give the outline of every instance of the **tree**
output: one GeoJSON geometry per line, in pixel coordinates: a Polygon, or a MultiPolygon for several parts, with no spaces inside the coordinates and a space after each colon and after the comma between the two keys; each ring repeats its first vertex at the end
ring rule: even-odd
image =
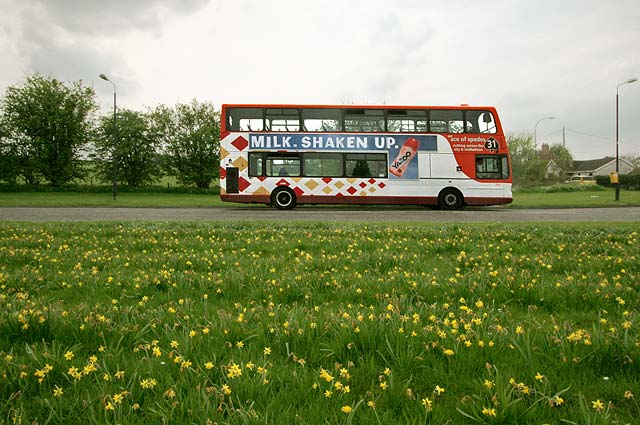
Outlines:
{"type": "Polygon", "coordinates": [[[535,149],[532,135],[512,134],[507,136],[507,142],[510,153],[514,185],[531,186],[542,183],[545,177],[545,161],[538,160],[535,149]]]}
{"type": "Polygon", "coordinates": [[[573,166],[573,158],[571,154],[567,148],[562,145],[558,144],[553,144],[550,148],[551,157],[557,166],[562,170],[562,174],[565,175],[572,170],[573,166]]]}
{"type": "Polygon", "coordinates": [[[79,156],[82,147],[90,140],[94,114],[97,109],[94,90],[89,87],[84,87],[81,82],[66,84],[55,79],[36,74],[29,77],[22,86],[10,86],[6,91],[3,107],[3,122],[6,127],[4,132],[3,149],[7,149],[19,158],[19,171],[28,183],[38,183],[42,177],[55,186],[59,186],[81,175],[79,156]]]}
{"type": "Polygon", "coordinates": [[[91,157],[97,162],[97,173],[103,181],[111,181],[115,175],[118,181],[135,187],[150,183],[161,174],[161,169],[158,151],[158,143],[151,130],[149,115],[140,112],[121,108],[117,113],[117,131],[114,131],[114,121],[112,115],[101,117],[95,144],[95,151],[91,157]]]}
{"type": "Polygon", "coordinates": [[[216,111],[211,103],[200,103],[195,100],[188,104],[178,104],[173,108],[161,105],[151,112],[154,132],[161,141],[165,157],[165,164],[168,174],[176,177],[184,185],[194,185],[200,188],[208,188],[214,178],[219,177],[219,160],[220,114],[216,111]]]}
{"type": "Polygon", "coordinates": [[[18,146],[10,137],[4,121],[0,117],[0,181],[15,183],[20,174],[19,167],[19,162],[18,146]]]}
{"type": "Polygon", "coordinates": [[[632,155],[624,155],[620,157],[629,162],[634,167],[634,171],[631,172],[635,173],[640,172],[640,156],[632,155]]]}

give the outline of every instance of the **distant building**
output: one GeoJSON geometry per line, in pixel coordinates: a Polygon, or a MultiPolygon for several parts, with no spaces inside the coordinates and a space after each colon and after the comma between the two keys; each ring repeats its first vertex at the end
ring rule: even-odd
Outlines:
{"type": "MultiPolygon", "coordinates": [[[[595,180],[595,176],[607,176],[616,170],[616,159],[613,157],[607,157],[599,159],[578,161],[574,159],[572,169],[568,174],[571,180],[595,180]]],[[[627,160],[621,158],[619,161],[619,174],[628,174],[634,170],[634,166],[627,160]]]]}

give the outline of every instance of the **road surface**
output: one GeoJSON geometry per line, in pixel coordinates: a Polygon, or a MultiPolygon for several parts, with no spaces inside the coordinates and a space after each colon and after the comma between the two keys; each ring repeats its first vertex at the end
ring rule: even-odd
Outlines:
{"type": "Polygon", "coordinates": [[[433,222],[440,223],[463,222],[600,222],[637,222],[640,226],[640,207],[618,208],[554,209],[507,209],[499,207],[492,207],[451,211],[440,211],[428,209],[380,208],[369,207],[363,208],[329,208],[304,206],[290,211],[281,211],[265,207],[197,208],[43,208],[9,207],[0,208],[0,221],[61,222],[88,221],[273,221],[357,222],[433,222]]]}

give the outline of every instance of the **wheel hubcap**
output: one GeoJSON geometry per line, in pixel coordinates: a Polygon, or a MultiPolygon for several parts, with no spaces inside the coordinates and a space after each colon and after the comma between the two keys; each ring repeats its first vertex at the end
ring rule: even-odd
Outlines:
{"type": "Polygon", "coordinates": [[[279,205],[284,206],[288,206],[291,202],[291,197],[288,193],[284,192],[281,192],[281,193],[277,195],[277,201],[279,205]]]}
{"type": "Polygon", "coordinates": [[[446,204],[450,206],[454,205],[457,203],[457,199],[456,195],[452,194],[447,194],[444,199],[446,204]]]}

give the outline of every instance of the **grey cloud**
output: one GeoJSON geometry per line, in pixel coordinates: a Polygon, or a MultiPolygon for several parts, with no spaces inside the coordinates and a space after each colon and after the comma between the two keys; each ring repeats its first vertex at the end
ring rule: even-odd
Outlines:
{"type": "MultiPolygon", "coordinates": [[[[133,73],[123,61],[117,50],[96,48],[96,41],[102,37],[136,31],[144,31],[156,35],[161,34],[163,23],[178,15],[188,15],[205,6],[208,0],[123,0],[101,2],[93,0],[39,0],[33,3],[19,4],[19,40],[17,44],[18,54],[28,63],[31,70],[46,75],[50,75],[64,81],[94,81],[101,72],[116,78],[119,88],[133,96],[140,84],[127,77],[133,73]]],[[[111,87],[96,86],[98,92],[111,90],[111,87]]]]}
{"type": "MultiPolygon", "coordinates": [[[[31,58],[33,69],[45,75],[51,75],[63,81],[74,81],[81,80],[87,83],[95,80],[99,74],[106,73],[113,78],[113,70],[118,69],[116,81],[119,91],[133,95],[139,87],[139,83],[126,77],[130,72],[123,63],[119,63],[118,56],[113,52],[98,52],[90,45],[75,45],[71,46],[48,46],[39,48],[34,51],[31,58]]],[[[101,85],[95,87],[96,91],[110,93],[113,88],[109,85],[101,85]]]]}
{"type": "Polygon", "coordinates": [[[91,34],[102,33],[106,31],[136,30],[156,30],[162,22],[163,14],[172,15],[187,15],[195,12],[206,5],[210,0],[115,0],[107,1],[85,0],[37,0],[52,22],[72,32],[77,32],[85,34],[91,34]]]}

